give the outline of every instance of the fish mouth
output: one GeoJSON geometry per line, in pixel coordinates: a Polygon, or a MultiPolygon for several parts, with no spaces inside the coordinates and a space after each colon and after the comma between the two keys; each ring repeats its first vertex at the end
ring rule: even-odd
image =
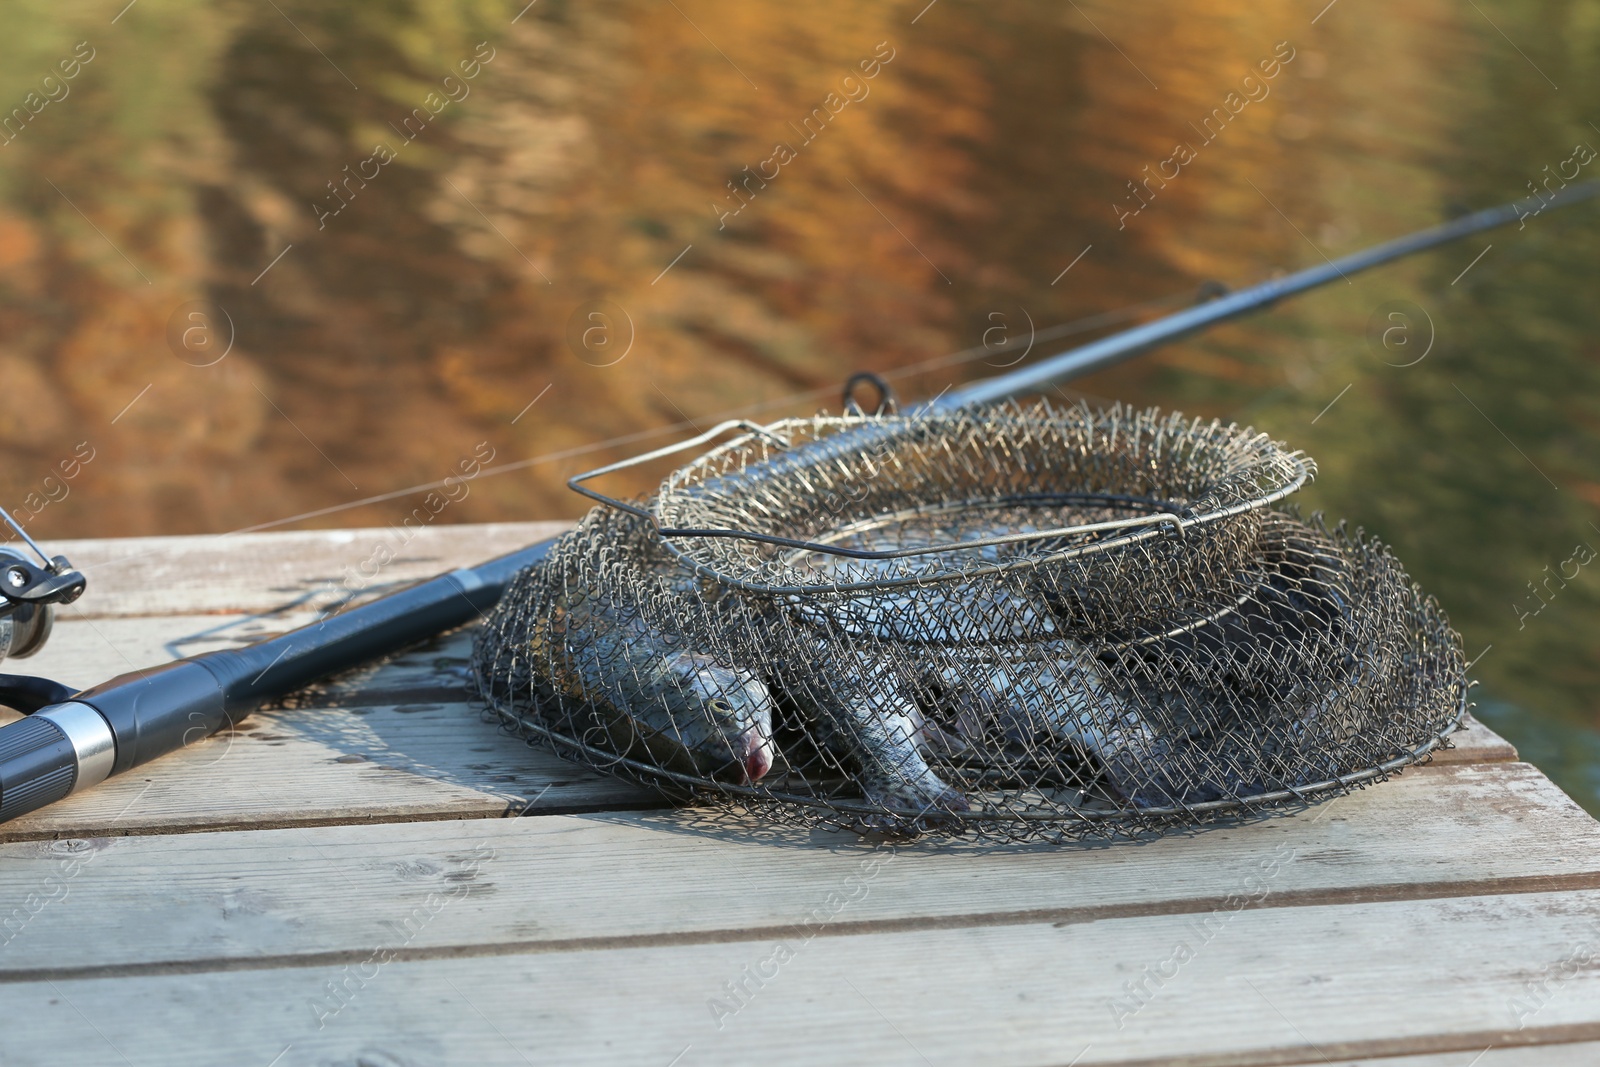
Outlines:
{"type": "Polygon", "coordinates": [[[743,785],[753,785],[772,769],[774,752],[771,739],[758,729],[752,728],[738,735],[733,742],[734,756],[740,767],[743,785]]]}

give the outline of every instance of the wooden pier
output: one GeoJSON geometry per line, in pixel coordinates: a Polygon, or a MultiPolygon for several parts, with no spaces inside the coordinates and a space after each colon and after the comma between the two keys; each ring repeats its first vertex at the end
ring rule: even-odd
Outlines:
{"type": "MultiPolygon", "coordinates": [[[[703,1064],[1032,1065],[1380,1065],[1384,1067],[1592,1067],[1600,1062],[1600,826],[1491,731],[1472,723],[1428,766],[1305,811],[1134,844],[1060,848],[874,847],[846,834],[736,830],[513,742],[468,706],[464,674],[471,634],[458,633],[333,682],[310,697],[0,828],[0,1065],[229,1065],[235,1067],[610,1064],[681,1067],[703,1064]]],[[[62,611],[48,649],[13,667],[81,686],[178,656],[252,641],[313,620],[389,530],[58,542],[91,583],[81,603],[62,611]]],[[[558,523],[427,528],[373,582],[376,593],[551,536],[558,523]]]]}

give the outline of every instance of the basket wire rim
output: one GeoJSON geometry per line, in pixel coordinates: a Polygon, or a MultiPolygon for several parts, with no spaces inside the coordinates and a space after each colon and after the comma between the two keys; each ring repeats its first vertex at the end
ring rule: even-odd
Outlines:
{"type": "MultiPolygon", "coordinates": [[[[1166,526],[1150,525],[1135,532],[1062,549],[1056,552],[934,573],[848,582],[781,584],[744,579],[694,558],[673,539],[719,537],[775,544],[796,550],[841,555],[823,543],[798,540],[730,528],[681,528],[663,525],[661,511],[667,488],[678,478],[728,452],[736,451],[759,439],[785,440],[781,430],[801,425],[850,427],[862,423],[861,418],[821,416],[813,418],[780,420],[716,446],[673,474],[648,509],[640,509],[655,529],[663,546],[679,563],[704,578],[740,592],[766,596],[788,596],[839,593],[872,592],[976,579],[1099,555],[1157,538],[1175,536],[1166,526]]],[[[1188,515],[1159,512],[1148,516],[1145,521],[1170,522],[1180,535],[1192,529],[1216,524],[1278,503],[1301,489],[1314,477],[1314,464],[1302,450],[1278,449],[1283,462],[1291,465],[1293,476],[1275,488],[1226,507],[1188,515]]],[[[919,550],[923,554],[1054,537],[1085,529],[1068,527],[1005,537],[954,542],[919,550]]],[[[1128,501],[1158,507],[1169,502],[1129,496],[1128,501]]],[[[1264,431],[1241,441],[1274,443],[1264,431]]],[[[915,417],[895,416],[909,425],[915,417]]],[[[976,497],[962,503],[979,503],[976,497]]],[[[981,503],[998,503],[998,497],[981,503]]]]}

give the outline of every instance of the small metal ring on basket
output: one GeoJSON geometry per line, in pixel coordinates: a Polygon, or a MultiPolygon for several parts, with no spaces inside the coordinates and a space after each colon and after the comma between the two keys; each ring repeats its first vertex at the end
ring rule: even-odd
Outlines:
{"type": "Polygon", "coordinates": [[[861,371],[851,375],[844,384],[842,394],[841,407],[846,415],[865,415],[865,411],[855,399],[854,395],[857,385],[864,383],[872,385],[878,391],[878,401],[871,414],[875,416],[892,415],[898,413],[898,402],[892,387],[885,378],[873,372],[861,371]]]}

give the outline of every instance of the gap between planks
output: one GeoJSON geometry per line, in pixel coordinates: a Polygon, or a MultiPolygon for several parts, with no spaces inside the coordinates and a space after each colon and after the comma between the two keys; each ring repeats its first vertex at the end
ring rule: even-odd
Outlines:
{"type": "Polygon", "coordinates": [[[1519,1030],[1479,1030],[1397,1040],[1352,1040],[1320,1043],[1315,1050],[1323,1055],[1317,1061],[1306,1061],[1304,1044],[1239,1052],[1124,1058],[1108,1061],[1060,1061],[1048,1067],[1101,1067],[1102,1063],[1122,1067],[1595,1067],[1600,1061],[1600,1024],[1586,1023],[1561,1026],[1531,1027],[1519,1030]]]}

